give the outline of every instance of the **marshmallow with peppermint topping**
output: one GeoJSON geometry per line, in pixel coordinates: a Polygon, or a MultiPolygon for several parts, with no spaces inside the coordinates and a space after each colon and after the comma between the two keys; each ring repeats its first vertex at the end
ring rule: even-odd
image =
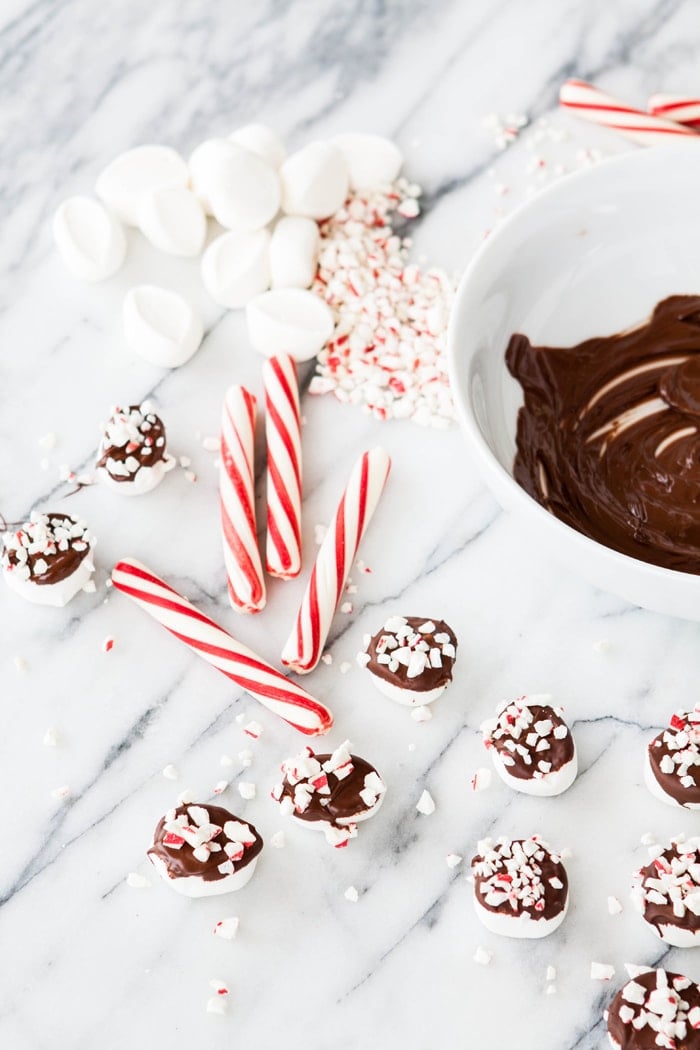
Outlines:
{"type": "Polygon", "coordinates": [[[687,977],[661,969],[641,971],[620,989],[605,1012],[609,1043],[616,1050],[656,1050],[661,1047],[670,1050],[700,1050],[700,987],[687,977]]]}
{"type": "Polygon", "coordinates": [[[567,913],[569,900],[567,875],[559,854],[553,851],[536,835],[528,839],[516,840],[501,838],[496,842],[488,838],[479,843],[477,855],[472,859],[470,880],[474,888],[474,905],[477,916],[489,931],[508,937],[530,939],[543,938],[558,928],[567,913]]]}
{"type": "Polygon", "coordinates": [[[653,796],[667,804],[693,810],[700,809],[700,704],[696,704],[692,709],[676,711],[670,719],[669,726],[655,737],[648,746],[645,757],[644,776],[645,782],[653,796]]]}
{"type": "Polygon", "coordinates": [[[453,631],[444,621],[417,617],[390,616],[376,635],[365,637],[365,648],[357,657],[358,663],[367,668],[377,689],[392,700],[407,706],[423,706],[431,703],[439,697],[452,680],[452,671],[456,657],[457,641],[453,631]]]}
{"type": "Polygon", "coordinates": [[[166,473],[176,465],[176,460],[166,452],[166,434],[163,422],[153,411],[149,401],[126,408],[114,407],[108,420],[104,426],[96,464],[96,480],[122,495],[138,495],[147,493],[159,485],[166,473]]]}
{"type": "Polygon", "coordinates": [[[514,701],[502,701],[495,717],[485,721],[481,727],[485,747],[489,750],[494,767],[501,778],[507,785],[520,792],[539,797],[555,796],[564,792],[573,784],[578,770],[576,749],[570,729],[563,719],[561,708],[553,708],[548,695],[537,695],[530,697],[523,696],[514,701]]]}
{"type": "Polygon", "coordinates": [[[375,816],[383,801],[386,786],[378,773],[368,762],[350,752],[351,744],[347,740],[332,753],[316,754],[308,746],[299,754],[284,761],[282,765],[283,780],[273,787],[272,798],[279,803],[282,814],[292,815],[307,827],[323,831],[328,842],[336,848],[344,847],[357,833],[357,823],[375,816]]]}
{"type": "Polygon", "coordinates": [[[94,569],[92,554],[95,541],[84,521],[63,513],[49,513],[32,512],[28,521],[19,528],[4,533],[2,553],[0,559],[4,578],[9,587],[25,599],[34,603],[61,607],[66,605],[80,590],[94,588],[91,579],[94,569]]]}
{"type": "Polygon", "coordinates": [[[153,844],[146,855],[166,883],[179,894],[195,898],[218,895],[242,888],[251,878],[263,845],[263,840],[253,825],[237,817],[222,807],[203,804],[182,804],[166,813],[155,828],[153,844]]]}
{"type": "Polygon", "coordinates": [[[665,942],[677,947],[694,947],[700,945],[700,837],[686,838],[682,834],[671,840],[670,845],[664,849],[652,848],[650,862],[634,875],[631,895],[633,903],[653,932],[665,942]]]}

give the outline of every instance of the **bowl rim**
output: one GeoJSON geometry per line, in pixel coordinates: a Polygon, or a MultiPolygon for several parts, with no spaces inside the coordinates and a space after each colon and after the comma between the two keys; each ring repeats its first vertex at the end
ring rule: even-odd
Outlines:
{"type": "Polygon", "coordinates": [[[522,488],[495,455],[485,438],[473,412],[472,400],[462,388],[458,378],[458,361],[463,355],[458,346],[458,329],[457,318],[462,313],[464,300],[469,298],[472,282],[484,259],[508,237],[512,228],[550,197],[567,194],[581,182],[597,180],[611,169],[646,163],[660,155],[677,155],[678,149],[695,150],[700,157],[700,134],[697,143],[675,142],[634,149],[606,159],[592,167],[569,173],[520,204],[500,222],[477,249],[467,265],[458,284],[450,314],[447,338],[447,358],[449,381],[461,428],[483,474],[492,476],[496,482],[496,497],[500,503],[499,490],[507,490],[510,504],[516,504],[545,530],[557,532],[571,545],[593,556],[650,580],[661,581],[683,588],[700,587],[700,574],[686,572],[646,562],[616,550],[580,532],[548,511],[522,488]]]}

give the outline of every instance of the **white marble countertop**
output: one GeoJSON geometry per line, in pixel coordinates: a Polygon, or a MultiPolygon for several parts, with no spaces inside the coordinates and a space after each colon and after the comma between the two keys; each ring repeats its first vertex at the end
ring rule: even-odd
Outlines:
{"type": "Polygon", "coordinates": [[[644,858],[640,835],[696,831],[693,821],[654,801],[640,784],[643,744],[677,705],[696,700],[693,683],[700,668],[700,627],[634,609],[528,553],[512,520],[500,512],[473,469],[460,434],[378,422],[327,397],[305,399],[305,564],[315,552],[313,525],[329,519],[351,464],[361,450],[381,442],[394,458],[393,474],[361,553],[373,574],[355,576],[354,611],[335,620],[330,647],[333,661],[304,680],[335,712],[332,745],[346,738],[383,773],[389,788],[383,810],[343,852],[281,820],[268,795],[280,761],[303,740],[184,649],[103,582],[116,558],[128,554],[144,560],[250,645],[276,661],[304,583],[274,584],[263,616],[241,619],[227,607],[217,528],[216,471],[200,437],[217,432],[222,390],[234,380],[260,391],[260,361],[247,346],[242,319],[203,302],[208,333],[202,350],[185,368],[166,374],[135,359],[122,346],[119,310],[126,287],[148,277],[192,290],[197,268],[157,258],[134,233],[129,267],[103,285],[87,287],[68,278],[52,250],[49,217],[64,195],[90,190],[98,170],[120,150],[150,139],[190,151],[200,140],[254,119],[272,123],[292,145],[343,130],[375,130],[393,136],[405,151],[407,173],[425,187],[426,214],[416,225],[417,250],[445,268],[461,268],[488,229],[558,167],[585,164],[593,147],[612,154],[628,147],[611,133],[589,129],[556,112],[557,86],[576,73],[640,103],[653,91],[692,89],[697,83],[696,7],[689,1],[529,3],[392,2],[211,4],[8,0],[0,14],[2,164],[0,510],[8,520],[59,503],[59,465],[88,465],[107,406],[153,396],[167,423],[172,451],[192,457],[196,484],[177,471],[152,495],[128,502],[91,488],[59,505],[80,510],[98,537],[98,590],[57,611],[30,606],[4,590],[0,603],[3,631],[0,790],[5,803],[0,870],[0,1045],[8,1050],[141,1050],[145,1047],[266,1050],[474,1048],[560,1050],[603,1046],[601,1011],[612,989],[589,978],[591,960],[615,964],[620,984],[625,961],[668,964],[700,980],[700,961],[692,952],[664,951],[627,904],[630,874],[644,858]],[[191,902],[166,891],[143,857],[156,820],[186,786],[205,797],[225,774],[234,782],[222,799],[269,836],[284,826],[287,847],[265,850],[253,882],[237,896],[191,902]],[[497,940],[477,924],[462,866],[447,868],[448,851],[469,857],[481,836],[536,833],[570,850],[571,912],[558,934],[538,943],[497,940]],[[476,795],[469,779],[486,761],[477,727],[501,698],[550,691],[565,708],[578,742],[582,773],[560,800],[527,800],[498,783],[476,795]],[[353,660],[365,632],[376,629],[389,612],[445,617],[461,640],[455,682],[424,726],[375,692],[353,660]],[[504,153],[481,123],[487,113],[527,112],[533,121],[504,153]],[[221,770],[220,755],[237,755],[246,742],[236,716],[244,711],[265,725],[251,769],[221,770]],[[205,1014],[210,978],[227,980],[232,992],[226,1018],[205,1014]],[[230,943],[211,936],[217,918],[240,915],[240,936],[230,943]],[[420,816],[414,805],[425,787],[437,802],[434,815],[420,816]],[[242,803],[234,786],[240,778],[256,782],[258,798],[242,803]],[[152,887],[135,891],[124,880],[129,870],[152,876],[152,887]],[[611,893],[623,900],[624,913],[611,919],[605,902],[611,893]],[[37,440],[48,431],[59,437],[55,451],[42,452],[37,440]],[[545,995],[545,970],[557,967],[556,995],[545,995]],[[472,961],[478,944],[494,954],[487,968],[472,961]],[[59,747],[41,745],[48,726],[60,732],[59,747]],[[169,762],[181,772],[177,783],[160,774],[169,762]],[[61,784],[71,788],[66,802],[50,795],[61,784]],[[357,904],[343,898],[351,883],[360,891],[357,904]]]}

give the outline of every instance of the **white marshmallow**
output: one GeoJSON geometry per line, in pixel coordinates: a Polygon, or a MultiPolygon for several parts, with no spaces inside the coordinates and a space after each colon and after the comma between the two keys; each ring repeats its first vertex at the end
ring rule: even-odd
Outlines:
{"type": "Polygon", "coordinates": [[[126,295],[123,306],[124,333],[127,344],[135,353],[159,367],[173,368],[181,365],[193,355],[200,345],[203,334],[202,321],[188,301],[176,292],[151,285],[140,285],[131,289],[126,295]]]}
{"type": "Polygon", "coordinates": [[[229,140],[260,157],[276,170],[280,167],[286,157],[286,149],[281,139],[271,128],[261,123],[252,123],[238,129],[229,136],[229,140]]]}
{"type": "Polygon", "coordinates": [[[144,145],[125,152],[116,157],[100,174],[96,183],[96,195],[106,204],[128,225],[138,225],[143,198],[146,193],[159,188],[186,187],[188,182],[188,169],[184,161],[174,149],[158,145],[144,145]]]}
{"type": "Polygon", "coordinates": [[[288,214],[305,216],[316,219],[328,218],[340,208],[347,196],[349,185],[348,168],[343,154],[338,147],[328,142],[317,141],[309,144],[286,159],[280,170],[282,185],[282,208],[288,214]]]}
{"type": "Polygon", "coordinates": [[[7,568],[2,571],[6,584],[19,595],[32,603],[57,607],[63,607],[81,590],[87,585],[94,571],[94,566],[91,553],[88,553],[71,575],[53,584],[39,584],[30,579],[22,580],[17,572],[7,568]]]}
{"type": "Polygon", "coordinates": [[[166,473],[173,469],[176,465],[175,458],[166,454],[165,458],[156,462],[153,466],[141,466],[137,472],[130,479],[121,481],[116,480],[105,467],[101,467],[96,470],[96,481],[115,492],[123,496],[141,495],[151,491],[159,485],[166,473]]]}
{"type": "Polygon", "coordinates": [[[504,783],[518,792],[535,797],[551,797],[564,793],[574,782],[578,772],[577,755],[575,749],[572,759],[559,769],[528,780],[518,778],[512,775],[504,764],[501,755],[493,746],[490,750],[493,766],[504,783]]]}
{"type": "Polygon", "coordinates": [[[84,281],[95,282],[103,280],[115,273],[123,264],[126,254],[126,239],[122,225],[98,200],[84,196],[74,196],[63,202],[56,211],[53,220],[53,233],[56,246],[63,262],[74,276],[84,281]]]}
{"type": "Polygon", "coordinates": [[[261,229],[274,218],[279,208],[281,196],[279,178],[274,168],[259,156],[228,140],[214,139],[204,143],[194,151],[190,159],[190,173],[194,191],[210,212],[223,227],[238,233],[250,233],[261,229]]]}
{"type": "Polygon", "coordinates": [[[254,348],[264,355],[270,357],[285,352],[297,361],[305,361],[316,355],[328,341],[334,329],[334,319],[330,309],[323,300],[312,292],[300,289],[275,289],[251,299],[246,310],[249,338],[254,348]]]}
{"type": "MultiPolygon", "coordinates": [[[[376,799],[372,806],[363,810],[358,811],[355,815],[345,818],[339,818],[334,822],[339,826],[349,826],[369,819],[375,815],[383,803],[385,792],[382,792],[376,799]]],[[[329,825],[329,821],[319,820],[317,821],[305,820],[294,813],[292,814],[300,825],[312,830],[317,830],[324,831],[329,825]]]]}
{"type": "Polygon", "coordinates": [[[332,137],[330,141],[342,151],[348,168],[351,189],[361,190],[365,189],[374,190],[390,185],[397,178],[403,163],[403,157],[397,146],[390,140],[382,136],[366,133],[346,133],[332,137]]]}
{"type": "Polygon", "coordinates": [[[142,202],[139,223],[141,231],[154,247],[161,251],[176,256],[187,257],[199,255],[202,250],[206,234],[206,218],[201,203],[192,191],[182,187],[154,189],[145,195],[142,202]]]}
{"type": "Polygon", "coordinates": [[[320,236],[318,226],[315,220],[301,216],[285,216],[278,221],[273,231],[270,246],[270,268],[272,288],[309,288],[316,274],[320,243],[320,236]]]}
{"type": "Polygon", "coordinates": [[[189,898],[201,898],[220,895],[240,889],[249,882],[257,865],[258,857],[253,858],[246,866],[230,874],[214,880],[206,880],[198,876],[189,876],[174,878],[169,875],[167,866],[160,856],[149,853],[149,859],[161,877],[173,890],[189,898]]]}
{"type": "Polygon", "coordinates": [[[270,234],[266,229],[252,233],[242,234],[231,232],[218,237],[209,245],[202,258],[201,273],[204,286],[216,303],[229,308],[239,308],[244,306],[252,299],[269,288],[270,279],[269,268],[269,252],[270,234]]]}
{"type": "Polygon", "coordinates": [[[431,704],[445,691],[446,685],[442,685],[429,690],[419,691],[403,687],[387,681],[370,670],[372,681],[377,690],[394,701],[404,706],[415,707],[431,704]]]}
{"type": "Polygon", "coordinates": [[[682,928],[672,924],[661,924],[658,929],[653,923],[646,923],[655,935],[667,944],[680,948],[691,948],[700,945],[700,932],[682,928]]]}
{"type": "Polygon", "coordinates": [[[473,898],[475,911],[480,921],[490,932],[503,936],[519,939],[539,939],[549,935],[559,927],[567,914],[569,901],[568,893],[565,902],[564,907],[560,913],[551,919],[532,919],[526,911],[519,914],[509,914],[505,912],[495,912],[483,906],[475,894],[473,898]]]}
{"type": "Polygon", "coordinates": [[[688,803],[682,804],[676,800],[673,796],[666,792],[655,776],[649,757],[648,748],[645,752],[644,769],[644,780],[647,787],[653,796],[668,805],[678,808],[682,808],[688,810],[696,810],[700,809],[700,804],[696,803],[688,803]]]}

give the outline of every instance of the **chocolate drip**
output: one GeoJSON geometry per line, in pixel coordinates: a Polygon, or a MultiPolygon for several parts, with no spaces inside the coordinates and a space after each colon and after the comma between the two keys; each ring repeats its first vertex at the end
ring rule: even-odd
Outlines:
{"type": "Polygon", "coordinates": [[[697,850],[680,853],[676,845],[672,845],[646,866],[639,871],[639,876],[643,898],[643,913],[645,920],[656,928],[657,932],[662,933],[661,926],[671,926],[683,930],[695,932],[700,930],[700,916],[693,913],[688,907],[684,907],[684,913],[681,917],[674,913],[674,902],[668,897],[663,903],[655,899],[659,894],[655,890],[654,883],[658,881],[660,876],[659,865],[663,868],[669,868],[681,858],[683,862],[683,885],[687,893],[693,893],[700,889],[700,884],[688,871],[687,860],[692,866],[692,871],[700,865],[700,857],[697,850]]]}
{"type": "Polygon", "coordinates": [[[487,739],[488,746],[493,747],[502,757],[513,761],[504,763],[508,774],[522,780],[533,780],[538,769],[538,762],[543,760],[550,764],[551,768],[547,773],[556,773],[574,759],[574,745],[573,738],[564,721],[554,708],[548,705],[520,703],[520,709],[526,708],[532,716],[532,723],[515,738],[507,732],[503,736],[498,735],[498,731],[491,729],[492,722],[487,723],[489,728],[487,739]],[[527,738],[536,724],[542,721],[552,721],[553,730],[563,726],[567,728],[566,736],[560,739],[552,732],[545,738],[538,736],[537,742],[532,746],[527,743],[527,738]],[[507,745],[509,741],[526,750],[531,762],[527,764],[525,756],[517,749],[512,750],[507,745]],[[537,745],[543,739],[550,745],[546,750],[536,751],[537,745]]]}
{"type": "MultiPolygon", "coordinates": [[[[415,632],[420,633],[421,637],[431,649],[436,647],[440,652],[441,666],[433,667],[428,663],[418,676],[408,678],[408,667],[400,663],[396,670],[390,669],[389,664],[378,662],[378,657],[382,652],[381,639],[393,633],[384,628],[371,638],[366,650],[370,658],[367,667],[376,676],[400,688],[418,692],[425,692],[449,684],[452,680],[452,671],[455,658],[442,653],[442,643],[435,642],[435,635],[448,634],[452,646],[457,649],[457,640],[451,628],[443,620],[431,620],[425,617],[409,617],[404,618],[409,627],[415,632]],[[434,630],[423,634],[418,628],[431,621],[435,626],[434,630]]],[[[392,650],[382,650],[390,654],[392,650]]]]}
{"type": "MultiPolygon", "coordinates": [[[[294,816],[303,821],[322,821],[338,827],[339,820],[346,823],[371,808],[359,795],[365,786],[365,777],[371,773],[376,773],[375,768],[364,759],[351,755],[353,769],[350,774],[340,779],[332,772],[326,773],[331,794],[312,793],[307,809],[300,812],[295,810],[294,816]]],[[[285,778],[282,784],[282,793],[280,797],[287,797],[294,800],[294,786],[285,778]]],[[[332,757],[330,753],[314,754],[315,759],[322,765],[332,757]]]]}
{"type": "Polygon", "coordinates": [[[151,467],[166,458],[166,436],[165,427],[160,417],[139,405],[132,405],[124,412],[120,409],[114,410],[114,415],[108,423],[100,445],[96,467],[106,469],[114,482],[130,482],[141,467],[151,467]],[[133,440],[126,440],[121,444],[113,444],[109,436],[110,428],[115,426],[117,421],[124,426],[124,438],[128,427],[133,430],[133,440]],[[113,464],[124,464],[124,470],[115,470],[113,464]],[[132,462],[126,463],[133,460],[138,464],[134,470],[132,462]]]}
{"type": "MultiPolygon", "coordinates": [[[[194,856],[192,847],[185,842],[177,849],[167,847],[163,841],[167,819],[163,817],[155,828],[153,845],[147,852],[160,858],[166,866],[171,878],[180,878],[194,876],[209,882],[227,877],[218,870],[218,866],[229,859],[223,850],[210,853],[207,860],[201,861],[194,856]]],[[[233,863],[234,871],[240,871],[259,855],[263,847],[263,840],[253,825],[222,807],[210,805],[197,804],[208,811],[210,822],[223,829],[227,821],[234,821],[246,825],[255,836],[255,842],[246,846],[242,858],[233,863]]],[[[174,811],[176,817],[188,814],[188,810],[193,804],[178,806],[174,811]]],[[[213,841],[223,845],[226,840],[223,830],[213,841]]]]}
{"type": "MultiPolygon", "coordinates": [[[[637,976],[620,989],[612,1001],[608,1011],[607,1027],[615,1046],[619,1046],[623,1050],[658,1050],[660,1044],[657,1041],[658,1032],[648,1024],[635,1027],[633,1021],[646,1011],[645,1004],[638,1004],[625,998],[624,991],[632,983],[642,986],[646,994],[645,999],[657,989],[658,971],[652,970],[637,976]],[[624,1008],[631,1009],[634,1016],[632,1021],[624,1024],[620,1017],[620,1011],[624,1008]]],[[[700,987],[693,982],[689,982],[688,987],[677,990],[672,986],[675,979],[685,984],[689,979],[675,973],[666,972],[669,987],[665,993],[669,997],[678,997],[685,1004],[678,1013],[686,1017],[691,1010],[700,1008],[700,987]]],[[[672,1045],[678,1050],[700,1050],[700,1030],[694,1029],[685,1021],[685,1035],[676,1037],[666,1045],[672,1045]]]]}
{"type": "MultiPolygon", "coordinates": [[[[482,855],[476,855],[471,861],[475,895],[480,905],[490,912],[514,918],[527,914],[533,921],[556,918],[565,909],[568,896],[568,880],[566,870],[557,857],[542,843],[538,842],[541,857],[530,857],[528,866],[535,874],[541,884],[541,895],[539,899],[539,907],[527,906],[521,901],[505,900],[496,905],[487,903],[486,896],[490,887],[484,884],[490,883],[494,876],[500,872],[507,873],[505,860],[493,862],[490,871],[478,872],[478,866],[484,862],[482,855]],[[552,879],[559,880],[561,886],[557,888],[550,883],[552,879]]],[[[526,840],[512,840],[511,846],[522,845],[526,840]]],[[[501,845],[497,843],[494,849],[499,850],[501,845]]]]}
{"type": "Polygon", "coordinates": [[[673,296],[656,305],[650,321],[624,333],[592,339],[568,348],[533,346],[523,334],[512,335],[506,353],[506,365],[524,389],[524,404],[518,416],[514,478],[532,496],[560,520],[602,544],[643,561],[690,573],[700,572],[700,296],[673,296]]]}
{"type": "MultiPolygon", "coordinates": [[[[48,513],[41,516],[46,519],[47,533],[47,542],[45,549],[27,553],[26,562],[21,562],[14,548],[6,548],[3,554],[3,560],[14,569],[27,565],[30,571],[30,582],[39,585],[51,585],[59,583],[71,576],[90,553],[89,537],[81,532],[80,537],[69,539],[67,549],[60,550],[55,539],[55,529],[64,526],[69,529],[79,523],[72,516],[62,513],[48,513]],[[47,567],[43,573],[35,574],[36,563],[41,561],[45,562],[47,567]],[[79,543],[79,549],[75,548],[74,543],[79,543]]],[[[19,532],[28,530],[31,536],[33,522],[24,525],[19,532]]]]}

